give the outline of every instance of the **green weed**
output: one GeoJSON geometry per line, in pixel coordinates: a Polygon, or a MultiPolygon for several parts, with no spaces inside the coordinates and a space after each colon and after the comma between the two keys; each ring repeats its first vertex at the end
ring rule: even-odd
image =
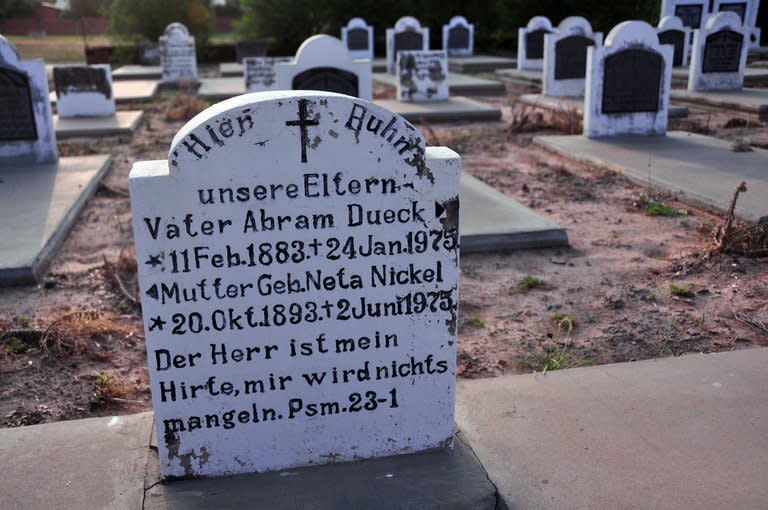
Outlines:
{"type": "Polygon", "coordinates": [[[693,285],[688,285],[684,287],[683,286],[679,286],[675,284],[669,284],[669,291],[672,296],[688,298],[694,297],[693,289],[693,285]]]}
{"type": "Polygon", "coordinates": [[[519,281],[517,285],[517,289],[522,292],[526,292],[535,288],[539,288],[544,287],[548,284],[542,279],[531,275],[526,275],[519,281]]]}

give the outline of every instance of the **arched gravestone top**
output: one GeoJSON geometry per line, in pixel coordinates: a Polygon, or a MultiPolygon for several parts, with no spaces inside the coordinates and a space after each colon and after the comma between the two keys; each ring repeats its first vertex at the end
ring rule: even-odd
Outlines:
{"type": "Polygon", "coordinates": [[[166,27],[163,34],[164,36],[177,38],[178,37],[189,37],[190,34],[186,26],[181,23],[177,22],[173,22],[166,27]]]}
{"type": "Polygon", "coordinates": [[[343,94],[355,97],[359,97],[359,85],[357,77],[354,73],[337,68],[325,67],[315,67],[304,71],[293,77],[292,84],[292,90],[314,90],[331,92],[343,94]]]}
{"type": "Polygon", "coordinates": [[[744,2],[724,1],[716,0],[714,7],[715,13],[726,12],[731,12],[738,15],[742,24],[749,24],[749,7],[751,2],[742,1],[744,2]]]}
{"type": "Polygon", "coordinates": [[[390,74],[394,74],[397,52],[403,50],[420,50],[427,51],[429,47],[429,29],[421,26],[420,22],[416,18],[409,16],[404,16],[397,20],[394,27],[386,30],[387,56],[387,69],[390,74]]]}
{"type": "MultiPolygon", "coordinates": [[[[295,59],[291,62],[278,63],[276,67],[277,89],[292,90],[295,85],[299,85],[312,83],[316,86],[333,83],[335,87],[340,87],[346,92],[355,81],[350,79],[350,73],[356,77],[357,97],[367,100],[372,100],[372,77],[370,60],[357,60],[352,58],[348,50],[340,40],[329,35],[320,34],[311,37],[304,41],[297,51],[295,59]],[[299,75],[303,76],[298,84],[294,81],[299,75]],[[336,80],[330,75],[335,72],[339,74],[336,80]],[[306,73],[311,70],[317,70],[312,72],[306,73]]],[[[341,90],[330,90],[327,92],[341,92],[341,90]]]]}
{"type": "Polygon", "coordinates": [[[355,58],[364,58],[373,59],[373,27],[369,26],[362,17],[356,17],[349,20],[346,26],[341,29],[342,40],[352,56],[355,58]]]}
{"type": "Polygon", "coordinates": [[[457,315],[459,158],[452,150],[425,146],[423,136],[404,118],[368,102],[337,94],[276,91],[241,95],[208,108],[181,128],[172,141],[168,161],[136,162],[129,180],[160,468],[164,476],[220,476],[414,452],[449,445],[453,436],[457,315]],[[178,303],[167,289],[195,289],[203,280],[210,292],[205,299],[178,303]],[[195,223],[195,237],[169,235],[168,224],[195,223]],[[184,250],[209,255],[188,271],[182,270],[184,250]],[[194,398],[182,397],[180,383],[204,385],[215,379],[194,398]],[[381,269],[401,271],[395,282],[383,284],[377,274],[381,269]],[[216,296],[212,286],[216,281],[239,292],[216,296]],[[165,365],[165,352],[196,363],[165,365]],[[406,248],[408,238],[421,239],[417,249],[406,248]],[[218,392],[225,381],[239,392],[218,392]],[[375,403],[358,409],[358,396],[375,403]],[[207,220],[215,225],[213,232],[196,223],[207,220]],[[235,360],[235,351],[258,348],[235,360]],[[282,281],[301,279],[287,291],[282,281]],[[229,326],[219,331],[222,310],[229,326]],[[307,278],[320,274],[320,288],[307,278]],[[178,328],[180,316],[194,318],[178,328]],[[274,374],[276,388],[269,388],[269,375],[274,374]],[[368,240],[379,246],[368,252],[368,240]]]}
{"type": "Polygon", "coordinates": [[[680,18],[673,16],[666,16],[660,20],[657,28],[660,44],[670,44],[674,46],[673,64],[675,67],[686,66],[688,62],[689,48],[691,32],[690,28],[685,26],[680,18]]]}
{"type": "Polygon", "coordinates": [[[11,42],[7,40],[4,36],[0,35],[0,65],[7,67],[19,67],[21,62],[18,52],[11,42]]]}
{"type": "Polygon", "coordinates": [[[447,25],[443,25],[443,48],[449,56],[463,57],[472,55],[474,48],[474,25],[469,23],[464,16],[453,16],[447,25]]]}
{"type": "Polygon", "coordinates": [[[742,88],[744,72],[749,44],[749,28],[742,27],[739,16],[732,12],[721,12],[710,17],[704,27],[694,34],[694,45],[689,75],[688,89],[695,91],[718,90],[738,90],[742,88]]]}
{"type": "Polygon", "coordinates": [[[683,25],[692,29],[698,29],[706,21],[709,11],[709,0],[662,0],[660,16],[662,19],[668,16],[675,16],[681,19],[683,25]]]}
{"type": "Polygon", "coordinates": [[[544,44],[544,36],[554,31],[553,27],[549,19],[543,16],[534,16],[528,23],[526,27],[518,29],[518,69],[523,70],[541,70],[543,66],[544,44]]]}
{"type": "Polygon", "coordinates": [[[555,97],[573,97],[582,96],[584,92],[586,69],[587,48],[596,44],[602,44],[602,33],[594,33],[590,24],[584,17],[573,16],[564,19],[554,32],[545,35],[544,54],[543,93],[548,96],[555,97]]]}

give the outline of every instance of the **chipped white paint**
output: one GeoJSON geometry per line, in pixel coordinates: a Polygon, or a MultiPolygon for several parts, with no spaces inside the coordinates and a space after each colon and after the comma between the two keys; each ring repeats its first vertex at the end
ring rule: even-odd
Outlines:
{"type": "Polygon", "coordinates": [[[397,100],[404,102],[424,102],[443,101],[449,99],[449,89],[447,57],[445,51],[438,50],[430,51],[399,51],[397,58],[397,100]]]}
{"type": "Polygon", "coordinates": [[[341,28],[341,39],[353,59],[374,59],[374,46],[373,39],[374,31],[373,27],[367,24],[363,18],[355,17],[350,20],[347,25],[341,28]],[[358,31],[364,31],[366,36],[367,44],[365,48],[355,46],[354,48],[349,45],[354,42],[349,36],[351,31],[355,33],[363,33],[358,31]]]}
{"type": "Polygon", "coordinates": [[[293,57],[245,57],[243,60],[245,85],[246,92],[257,92],[277,89],[276,66],[279,63],[292,61],[293,57]]]}
{"type": "MultiPolygon", "coordinates": [[[[542,89],[543,95],[554,97],[579,97],[584,95],[586,68],[583,77],[559,79],[556,73],[556,67],[558,56],[556,49],[558,42],[570,37],[584,37],[592,40],[595,45],[600,46],[603,40],[603,34],[593,32],[591,25],[585,18],[577,16],[571,16],[562,21],[555,32],[544,35],[543,85],[542,89]]],[[[571,55],[563,54],[564,59],[571,55]]],[[[583,56],[586,61],[586,49],[583,56]]]]}
{"type": "MultiPolygon", "coordinates": [[[[0,71],[8,73],[18,73],[18,80],[14,77],[14,88],[23,93],[25,105],[12,96],[10,89],[0,91],[0,147],[0,177],[3,165],[14,165],[55,163],[58,159],[55,132],[53,128],[47,76],[43,59],[21,60],[14,46],[4,37],[0,35],[0,71]],[[20,123],[22,118],[28,121],[33,135],[25,134],[18,136],[20,123]]],[[[10,81],[3,83],[3,87],[10,85],[10,81]]]]}
{"type": "Polygon", "coordinates": [[[536,16],[529,21],[526,27],[518,29],[518,43],[517,66],[517,70],[543,70],[543,50],[540,56],[537,54],[537,50],[528,47],[526,40],[526,36],[530,33],[542,30],[550,33],[554,31],[551,21],[546,16],[536,16]]]}
{"type": "Polygon", "coordinates": [[[190,80],[195,81],[197,77],[197,69],[195,39],[183,24],[175,22],[168,25],[159,40],[162,71],[162,82],[173,84],[190,80]]]}
{"type": "MultiPolygon", "coordinates": [[[[642,21],[626,21],[613,28],[607,37],[604,46],[588,48],[584,111],[584,135],[593,138],[628,134],[649,135],[661,135],[666,133],[668,116],[673,50],[672,45],[660,45],[654,28],[642,21]],[[624,113],[607,113],[603,110],[605,62],[608,57],[626,50],[641,50],[659,54],[662,60],[658,88],[658,100],[654,106],[655,111],[624,113]]],[[[631,83],[634,78],[628,76],[627,80],[631,83]]],[[[629,96],[628,101],[635,100],[629,96]]]]}
{"type": "Polygon", "coordinates": [[[445,147],[424,148],[424,137],[406,120],[371,103],[339,94],[282,91],[245,94],[212,106],[185,125],[173,139],[168,161],[135,162],[129,178],[140,287],[161,473],[165,476],[218,476],[407,453],[451,444],[453,433],[457,313],[459,156],[445,147]]]}
{"type": "Polygon", "coordinates": [[[416,34],[421,34],[421,48],[406,48],[412,50],[416,50],[429,51],[429,28],[421,26],[420,22],[416,18],[409,16],[403,16],[396,22],[394,27],[386,30],[386,52],[387,72],[393,75],[396,71],[396,56],[395,41],[398,34],[409,32],[416,34]]]}
{"type": "Polygon", "coordinates": [[[688,90],[693,91],[738,90],[743,89],[744,73],[749,45],[749,30],[742,27],[739,16],[732,12],[721,12],[709,18],[705,26],[694,32],[693,49],[689,73],[688,90]],[[734,32],[743,38],[739,51],[723,53],[721,50],[713,48],[710,54],[710,58],[726,59],[734,64],[734,70],[730,72],[713,72],[712,68],[708,69],[706,65],[707,43],[707,38],[718,33],[729,33],[734,32]]]}
{"type": "Polygon", "coordinates": [[[683,40],[682,61],[679,67],[686,67],[689,65],[690,49],[691,48],[690,44],[692,36],[692,30],[688,27],[684,26],[680,18],[673,16],[668,16],[661,19],[657,27],[657,34],[661,35],[663,33],[670,31],[679,31],[684,33],[683,40]]]}
{"type": "Polygon", "coordinates": [[[66,86],[55,82],[57,75],[54,71],[54,76],[56,95],[56,106],[58,115],[63,118],[74,117],[90,117],[113,116],[116,110],[112,82],[111,67],[107,64],[88,66],[101,72],[107,87],[100,91],[97,83],[90,83],[70,84],[66,86]]]}
{"type": "Polygon", "coordinates": [[[343,72],[351,73],[357,77],[358,89],[357,98],[368,100],[372,100],[372,80],[371,61],[366,59],[353,59],[344,45],[338,38],[322,34],[313,36],[304,41],[297,51],[295,58],[291,61],[276,64],[277,89],[282,90],[291,90],[295,88],[295,80],[297,76],[312,69],[329,68],[343,72]]]}
{"type": "Polygon", "coordinates": [[[447,25],[443,25],[442,30],[442,40],[443,48],[450,57],[465,57],[472,56],[474,52],[474,24],[470,24],[464,16],[453,16],[447,25]],[[449,44],[450,40],[450,34],[452,29],[466,29],[468,35],[467,44],[462,46],[458,45],[453,47],[449,44]]]}

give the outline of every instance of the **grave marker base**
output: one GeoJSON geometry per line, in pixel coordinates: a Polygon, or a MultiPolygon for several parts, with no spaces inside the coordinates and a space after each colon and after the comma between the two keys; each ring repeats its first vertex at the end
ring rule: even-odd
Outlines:
{"type": "Polygon", "coordinates": [[[141,122],[144,114],[143,110],[131,110],[129,111],[117,111],[113,116],[93,117],[78,117],[62,118],[57,115],[53,115],[53,123],[57,139],[63,139],[77,137],[96,137],[126,135],[130,135],[137,129],[141,122]]]}
{"type": "Polygon", "coordinates": [[[501,119],[501,110],[497,107],[461,96],[456,96],[444,101],[425,103],[406,103],[395,100],[375,100],[374,103],[399,115],[412,122],[423,120],[430,122],[457,121],[465,120],[478,121],[496,121],[501,119]]]}
{"type": "MultiPolygon", "coordinates": [[[[502,96],[506,94],[506,89],[503,83],[499,81],[485,79],[458,73],[448,72],[449,95],[454,96],[502,96]]],[[[386,73],[373,73],[373,80],[380,84],[388,86],[395,87],[397,83],[397,76],[386,73]]]]}
{"type": "MultiPolygon", "coordinates": [[[[522,94],[518,99],[520,102],[559,112],[574,111],[579,115],[583,115],[583,98],[561,98],[546,96],[542,94],[522,94]]],[[[684,106],[679,106],[671,105],[669,109],[669,113],[668,117],[671,119],[678,118],[686,118],[689,114],[689,109],[684,106]]]]}
{"type": "Polygon", "coordinates": [[[768,89],[758,89],[746,88],[739,91],[717,91],[697,92],[675,89],[671,90],[671,98],[677,101],[736,110],[757,114],[761,120],[768,120],[768,89]]]}

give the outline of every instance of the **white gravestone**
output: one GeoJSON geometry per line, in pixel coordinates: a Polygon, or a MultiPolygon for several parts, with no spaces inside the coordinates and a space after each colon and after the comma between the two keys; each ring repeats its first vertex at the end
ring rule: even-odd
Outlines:
{"type": "Polygon", "coordinates": [[[657,32],[660,44],[672,44],[674,48],[673,59],[673,67],[683,67],[687,66],[689,61],[691,34],[691,29],[683,25],[682,21],[677,16],[668,16],[661,19],[657,27],[657,32]]]}
{"type": "Polygon", "coordinates": [[[474,25],[469,23],[464,16],[453,16],[447,25],[443,25],[442,30],[442,36],[443,48],[450,57],[467,57],[473,55],[474,45],[474,25]]]}
{"type": "Polygon", "coordinates": [[[353,59],[374,59],[373,27],[367,24],[363,18],[355,17],[350,20],[347,25],[341,28],[341,39],[353,59]]]}
{"type": "Polygon", "coordinates": [[[739,15],[742,25],[746,30],[750,38],[750,47],[758,48],[760,39],[760,28],[756,26],[759,7],[759,0],[714,0],[713,7],[713,15],[722,12],[733,12],[739,15]]]}
{"type": "Polygon", "coordinates": [[[453,444],[457,326],[459,155],[444,147],[425,147],[422,135],[406,120],[371,103],[337,94],[280,91],[245,94],[212,106],[184,126],[173,139],[168,161],[135,162],[129,177],[142,304],[161,472],[165,477],[227,475],[409,453],[453,444]]]}
{"type": "Polygon", "coordinates": [[[163,83],[176,83],[184,81],[197,79],[197,68],[195,38],[189,34],[188,30],[183,24],[176,22],[168,25],[159,40],[161,56],[162,76],[163,83]]]}
{"type": "Polygon", "coordinates": [[[102,65],[54,67],[53,72],[56,95],[56,106],[59,117],[95,117],[115,115],[116,108],[112,85],[111,68],[107,63],[102,65]]]}
{"type": "Polygon", "coordinates": [[[592,46],[601,46],[603,38],[603,33],[594,33],[590,24],[584,17],[573,16],[565,19],[561,22],[556,31],[544,35],[543,86],[543,94],[552,97],[579,97],[584,95],[586,68],[587,47],[592,46]]]}
{"type": "Polygon", "coordinates": [[[372,100],[372,78],[371,61],[366,59],[353,59],[342,42],[337,38],[327,35],[316,35],[305,40],[299,48],[294,59],[289,62],[276,64],[277,86],[278,90],[315,90],[341,93],[367,100],[372,100]]]}
{"type": "Polygon", "coordinates": [[[448,66],[446,52],[441,50],[433,50],[431,51],[399,51],[397,57],[397,100],[404,102],[424,102],[443,101],[449,98],[448,66]]]}
{"type": "Polygon", "coordinates": [[[14,46],[0,35],[0,174],[3,165],[16,165],[54,163],[58,160],[55,132],[53,128],[47,76],[42,59],[28,60],[21,60],[14,46]]]}
{"type": "Polygon", "coordinates": [[[732,12],[722,12],[710,17],[703,28],[695,32],[688,84],[688,90],[693,91],[726,90],[738,90],[742,89],[748,49],[749,31],[741,25],[739,16],[732,12]]]}
{"type": "Polygon", "coordinates": [[[429,28],[421,26],[420,22],[416,18],[409,16],[399,18],[394,27],[386,30],[386,50],[387,72],[391,74],[395,73],[397,52],[403,50],[429,51],[429,28]]]}
{"type": "Polygon", "coordinates": [[[678,17],[682,21],[683,25],[693,30],[699,29],[706,21],[709,15],[709,0],[662,0],[661,5],[660,19],[670,16],[678,17]]]}
{"type": "Polygon", "coordinates": [[[654,28],[642,21],[626,21],[614,27],[607,37],[603,47],[589,47],[587,59],[587,76],[584,106],[584,134],[591,138],[630,134],[643,135],[662,135],[666,133],[670,93],[673,50],[672,45],[660,45],[654,28]]]}
{"type": "Polygon", "coordinates": [[[536,16],[529,21],[526,27],[518,29],[518,43],[517,70],[543,70],[544,42],[544,38],[545,34],[552,33],[554,30],[549,19],[543,16],[536,16]]]}
{"type": "Polygon", "coordinates": [[[276,66],[279,63],[292,61],[292,57],[244,57],[243,62],[244,68],[245,88],[247,92],[257,92],[277,89],[276,66]]]}

